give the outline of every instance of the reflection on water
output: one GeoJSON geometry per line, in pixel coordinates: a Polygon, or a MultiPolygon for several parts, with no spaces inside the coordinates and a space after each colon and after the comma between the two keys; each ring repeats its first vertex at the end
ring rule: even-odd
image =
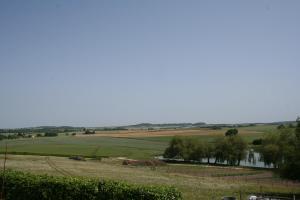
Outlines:
{"type": "MultiPolygon", "coordinates": [[[[241,161],[240,164],[240,166],[254,167],[265,168],[273,168],[273,165],[266,166],[262,160],[261,162],[260,155],[260,154],[252,149],[248,151],[247,152],[246,159],[241,161]]],[[[209,160],[211,164],[215,163],[215,158],[210,158],[209,160]]],[[[157,159],[164,160],[168,160],[164,158],[163,157],[163,156],[158,156],[157,159]]],[[[203,159],[202,158],[201,163],[207,163],[207,159],[203,159]]],[[[182,159],[172,159],[170,160],[183,161],[183,159],[182,159]]],[[[227,164],[226,162],[220,163],[222,162],[217,162],[217,164],[227,164]]]]}
{"type": "MultiPolygon", "coordinates": [[[[259,153],[252,150],[252,149],[247,152],[247,154],[246,159],[241,161],[240,164],[240,166],[254,167],[265,168],[273,168],[273,165],[267,166],[264,163],[260,158],[260,154],[259,153]]],[[[215,162],[215,158],[210,158],[210,163],[214,163],[215,162]]],[[[207,159],[202,159],[201,163],[207,163],[207,159]]],[[[226,162],[221,163],[219,162],[221,164],[226,164],[226,162]]]]}

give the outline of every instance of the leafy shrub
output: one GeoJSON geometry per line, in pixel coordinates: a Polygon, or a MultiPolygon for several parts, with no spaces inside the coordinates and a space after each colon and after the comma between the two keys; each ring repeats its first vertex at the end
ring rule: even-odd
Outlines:
{"type": "Polygon", "coordinates": [[[254,145],[262,145],[263,139],[261,138],[257,139],[254,139],[252,143],[254,145]]]}
{"type": "Polygon", "coordinates": [[[100,181],[98,187],[98,191],[99,189],[97,200],[152,200],[177,200],[182,199],[181,195],[182,194],[175,189],[176,188],[170,187],[154,187],[149,186],[147,187],[135,185],[130,185],[126,183],[106,180],[107,181],[100,181]]]}
{"type": "MultiPolygon", "coordinates": [[[[141,186],[129,184],[121,182],[105,180],[99,181],[95,179],[76,178],[68,177],[57,177],[45,175],[34,175],[27,173],[12,171],[7,171],[5,175],[5,200],[21,200],[25,199],[38,200],[71,200],[75,199],[96,200],[170,200],[178,200],[182,199],[181,193],[172,187],[163,187],[141,186]]],[[[0,176],[0,186],[2,187],[3,172],[0,176]]]]}
{"type": "Polygon", "coordinates": [[[233,136],[238,134],[238,130],[236,129],[229,129],[225,134],[225,136],[233,136]]]}
{"type": "MultiPolygon", "coordinates": [[[[5,175],[5,200],[22,200],[26,199],[35,200],[48,200],[52,199],[59,200],[85,199],[95,200],[97,193],[97,181],[85,179],[86,180],[76,178],[56,177],[44,175],[34,175],[27,173],[18,172],[12,171],[7,171],[5,175]]],[[[3,176],[1,173],[1,180],[3,176]]],[[[1,182],[2,185],[2,179],[1,182]]]]}
{"type": "Polygon", "coordinates": [[[95,130],[85,130],[84,134],[95,134],[95,130]]]}
{"type": "Polygon", "coordinates": [[[58,136],[58,133],[56,132],[46,132],[44,136],[47,137],[54,137],[58,136]]]}

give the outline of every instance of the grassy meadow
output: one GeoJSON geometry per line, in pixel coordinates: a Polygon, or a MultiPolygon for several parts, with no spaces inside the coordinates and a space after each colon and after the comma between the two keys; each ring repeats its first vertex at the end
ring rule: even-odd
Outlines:
{"type": "MultiPolygon", "coordinates": [[[[190,137],[201,140],[205,142],[212,142],[217,138],[223,136],[227,129],[218,130],[202,129],[191,130],[187,129],[179,130],[170,130],[148,131],[143,130],[125,131],[97,131],[95,135],[86,135],[78,134],[75,136],[67,136],[62,133],[57,137],[44,137],[26,138],[10,140],[4,140],[0,141],[0,152],[5,152],[5,143],[7,143],[9,153],[14,154],[24,154],[47,155],[59,155],[63,156],[80,155],[90,157],[98,156],[111,157],[126,157],[134,159],[150,159],[158,155],[162,155],[169,143],[172,137],[176,135],[190,137]]],[[[241,128],[239,134],[250,144],[254,139],[263,137],[263,134],[272,127],[262,127],[261,129],[257,128],[253,130],[249,126],[249,129],[245,128],[241,128]]]]}

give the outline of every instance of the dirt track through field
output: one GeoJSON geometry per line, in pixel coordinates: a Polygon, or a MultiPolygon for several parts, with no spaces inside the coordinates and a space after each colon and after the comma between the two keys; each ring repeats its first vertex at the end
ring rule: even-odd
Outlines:
{"type": "Polygon", "coordinates": [[[48,165],[53,169],[59,173],[59,174],[67,176],[72,176],[72,174],[65,170],[60,168],[48,157],[45,158],[45,159],[48,165]]]}

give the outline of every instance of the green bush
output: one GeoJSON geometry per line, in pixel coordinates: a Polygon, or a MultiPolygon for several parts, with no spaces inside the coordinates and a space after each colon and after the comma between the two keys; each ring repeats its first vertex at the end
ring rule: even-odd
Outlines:
{"type": "Polygon", "coordinates": [[[46,132],[44,136],[47,137],[54,137],[58,136],[58,133],[56,132],[46,132]]]}
{"type": "MultiPolygon", "coordinates": [[[[18,172],[12,171],[7,171],[5,175],[5,200],[22,200],[26,199],[35,200],[40,200],[45,199],[50,200],[61,200],[84,199],[89,199],[94,200],[97,194],[97,182],[93,180],[83,179],[64,177],[56,177],[44,175],[34,175],[27,173],[18,172]]],[[[1,173],[1,180],[3,176],[1,173]]],[[[2,185],[2,179],[1,182],[2,185]]]]}
{"type": "MultiPolygon", "coordinates": [[[[75,199],[96,200],[159,200],[182,200],[181,193],[172,187],[161,187],[141,186],[129,184],[121,182],[105,180],[99,181],[95,179],[76,178],[68,177],[59,177],[44,175],[34,175],[27,173],[12,171],[6,171],[5,178],[5,200],[21,200],[25,199],[38,200],[71,200],[75,199]]],[[[3,173],[0,174],[0,184],[2,188],[3,173]]]]}
{"type": "Polygon", "coordinates": [[[97,200],[132,200],[175,200],[182,199],[181,194],[175,188],[171,187],[152,187],[150,186],[146,187],[144,186],[130,185],[126,183],[119,182],[113,181],[100,181],[98,185],[98,191],[99,189],[97,200]]]}

